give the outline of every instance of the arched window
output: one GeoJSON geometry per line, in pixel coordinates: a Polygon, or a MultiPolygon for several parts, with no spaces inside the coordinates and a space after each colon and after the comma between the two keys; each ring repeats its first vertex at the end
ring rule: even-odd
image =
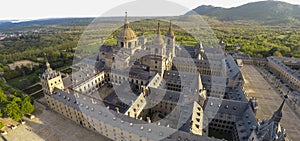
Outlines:
{"type": "Polygon", "coordinates": [[[131,48],[131,42],[129,42],[128,45],[129,48],[131,48]]]}

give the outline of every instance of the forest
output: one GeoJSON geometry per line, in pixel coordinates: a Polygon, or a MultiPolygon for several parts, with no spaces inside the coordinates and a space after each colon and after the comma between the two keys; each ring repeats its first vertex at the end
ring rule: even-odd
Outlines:
{"type": "MultiPolygon", "coordinates": [[[[78,43],[83,33],[86,32],[87,26],[91,23],[92,19],[88,18],[78,19],[64,19],[36,21],[32,21],[27,23],[0,25],[0,33],[8,36],[0,41],[0,74],[10,83],[17,87],[23,87],[23,83],[28,85],[33,84],[39,81],[39,75],[44,71],[44,53],[46,53],[52,68],[56,69],[68,67],[72,65],[74,59],[80,59],[80,56],[73,53],[90,53],[92,47],[96,52],[102,43],[112,45],[116,44],[115,38],[121,27],[106,37],[108,30],[91,30],[85,42],[86,46],[78,48],[78,43]],[[39,63],[39,66],[21,66],[12,71],[7,65],[20,60],[28,60],[39,63]]],[[[197,29],[187,23],[187,26],[200,33],[199,35],[204,36],[208,32],[204,30],[211,30],[217,39],[222,38],[226,45],[226,51],[234,50],[239,50],[253,57],[261,58],[271,56],[282,56],[300,58],[300,29],[295,26],[286,27],[282,26],[261,25],[257,23],[248,21],[220,21],[213,17],[202,16],[204,21],[209,25],[208,29],[197,29]]],[[[151,40],[156,33],[157,27],[157,20],[144,20],[130,23],[130,27],[136,32],[137,36],[145,35],[149,35],[151,40]]],[[[177,25],[173,24],[177,44],[192,46],[197,44],[195,38],[177,25]]],[[[169,22],[160,21],[161,25],[161,33],[166,34],[169,26],[169,22]]],[[[121,18],[109,19],[106,22],[113,25],[115,21],[121,22],[125,19],[121,18]]],[[[194,19],[193,15],[186,18],[194,19]]],[[[209,41],[202,41],[208,44],[209,41]]],[[[187,19],[183,19],[183,22],[187,19]]]]}

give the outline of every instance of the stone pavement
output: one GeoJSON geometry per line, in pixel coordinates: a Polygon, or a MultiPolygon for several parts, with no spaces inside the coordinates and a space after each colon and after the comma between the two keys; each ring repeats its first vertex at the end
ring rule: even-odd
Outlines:
{"type": "MultiPolygon", "coordinates": [[[[246,65],[244,65],[241,69],[245,82],[244,89],[247,95],[247,98],[252,97],[256,97],[258,100],[259,108],[257,112],[257,117],[259,120],[268,119],[272,117],[273,112],[277,110],[283,100],[280,96],[272,87],[263,77],[254,66],[246,65]]],[[[300,139],[300,120],[296,115],[292,109],[286,104],[285,105],[283,111],[283,117],[281,121],[281,125],[286,129],[288,135],[292,140],[296,141],[300,139]]]]}

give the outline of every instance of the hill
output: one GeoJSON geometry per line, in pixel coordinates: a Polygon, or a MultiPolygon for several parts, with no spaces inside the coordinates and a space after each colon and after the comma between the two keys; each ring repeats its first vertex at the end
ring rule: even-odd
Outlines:
{"type": "Polygon", "coordinates": [[[249,3],[241,6],[230,8],[226,8],[210,6],[203,5],[198,7],[193,10],[193,12],[189,12],[186,14],[193,14],[198,13],[198,14],[216,18],[222,21],[235,21],[239,20],[248,21],[255,21],[261,24],[266,25],[284,25],[288,24],[293,25],[300,25],[300,6],[298,5],[294,5],[284,2],[276,1],[272,1],[268,0],[270,1],[264,1],[249,3]]]}
{"type": "Polygon", "coordinates": [[[41,28],[47,28],[52,27],[60,28],[58,27],[82,26],[86,26],[95,18],[53,18],[51,19],[42,19],[38,20],[20,21],[0,21],[0,32],[11,32],[22,31],[35,30],[41,28]]]}

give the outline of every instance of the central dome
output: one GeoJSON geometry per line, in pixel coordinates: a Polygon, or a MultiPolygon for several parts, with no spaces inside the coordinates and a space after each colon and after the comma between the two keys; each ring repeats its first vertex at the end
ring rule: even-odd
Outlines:
{"type": "Polygon", "coordinates": [[[127,18],[127,13],[126,11],[124,27],[119,33],[118,36],[117,36],[119,40],[131,40],[136,38],[136,34],[135,33],[129,26],[128,17],[127,18]]]}
{"type": "Polygon", "coordinates": [[[136,34],[135,33],[132,29],[128,27],[124,27],[119,33],[117,37],[120,39],[125,40],[131,40],[136,38],[136,34]]]}

